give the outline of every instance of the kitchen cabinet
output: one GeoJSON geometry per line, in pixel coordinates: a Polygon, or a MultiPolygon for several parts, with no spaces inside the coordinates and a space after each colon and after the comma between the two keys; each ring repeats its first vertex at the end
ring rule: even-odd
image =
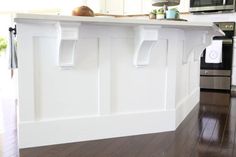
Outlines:
{"type": "Polygon", "coordinates": [[[151,0],[115,0],[101,0],[100,5],[101,7],[100,12],[108,14],[118,14],[122,15],[133,14],[146,14],[150,12],[151,11],[157,7],[152,7],[151,0]]]}
{"type": "MultiPolygon", "coordinates": [[[[153,9],[157,9],[160,7],[153,7],[152,4],[152,0],[113,0],[101,0],[101,11],[102,13],[115,14],[125,15],[130,14],[147,14],[153,10],[153,9]]],[[[181,12],[188,12],[189,10],[189,1],[181,1],[179,6],[174,6],[174,8],[176,7],[181,12]]]]}
{"type": "Polygon", "coordinates": [[[113,18],[60,16],[56,15],[17,14],[14,20],[17,27],[18,56],[19,66],[18,72],[19,96],[19,148],[37,147],[47,145],[101,139],[160,132],[175,130],[178,126],[199,102],[200,91],[199,86],[199,57],[203,49],[210,44],[213,36],[219,36],[224,35],[211,23],[205,23],[189,22],[148,20],[113,18]],[[77,41],[76,47],[72,53],[67,53],[72,46],[66,43],[61,50],[61,38],[72,39],[77,41]],[[65,60],[57,60],[61,58],[66,59],[74,57],[74,64],[70,67],[57,63],[64,63],[65,60]]]}
{"type": "Polygon", "coordinates": [[[151,0],[142,0],[142,12],[143,14],[147,14],[153,10],[153,9],[157,9],[157,7],[153,7],[152,4],[151,0]]]}
{"type": "Polygon", "coordinates": [[[103,12],[103,13],[112,14],[118,14],[123,15],[124,13],[124,0],[105,0],[105,8],[103,12]]]}
{"type": "Polygon", "coordinates": [[[180,1],[180,3],[177,7],[180,12],[189,12],[190,1],[188,0],[184,0],[180,1]]]}
{"type": "Polygon", "coordinates": [[[93,11],[97,13],[98,11],[99,13],[101,8],[100,3],[101,5],[100,0],[87,0],[86,4],[87,2],[87,6],[89,6],[93,11]]]}
{"type": "Polygon", "coordinates": [[[18,75],[19,81],[19,147],[24,148],[63,143],[109,138],[175,130],[199,101],[199,58],[202,49],[209,45],[212,37],[222,35],[212,23],[203,23],[174,21],[170,23],[169,21],[126,19],[119,18],[81,17],[29,14],[17,14],[14,20],[17,27],[18,56],[19,64],[18,75]],[[76,40],[77,44],[71,54],[71,45],[61,41],[62,37],[76,40]],[[59,64],[74,56],[74,64],[70,66],[59,64]],[[58,49],[63,43],[67,44],[62,49],[58,49]]]}
{"type": "Polygon", "coordinates": [[[142,1],[144,0],[134,0],[136,1],[132,0],[124,0],[124,14],[141,14],[142,12],[142,3],[143,5],[142,1]]]}

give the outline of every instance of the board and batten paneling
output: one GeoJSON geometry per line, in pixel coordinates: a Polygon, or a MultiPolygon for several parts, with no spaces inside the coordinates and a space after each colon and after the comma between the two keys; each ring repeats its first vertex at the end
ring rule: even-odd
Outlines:
{"type": "Polygon", "coordinates": [[[82,141],[116,137],[152,133],[175,130],[176,128],[199,101],[199,61],[201,50],[208,46],[213,35],[222,35],[212,23],[171,22],[165,21],[148,20],[80,17],[19,14],[15,19],[18,28],[19,86],[20,119],[19,130],[19,142],[21,148],[82,141]],[[74,53],[66,53],[71,49],[71,45],[63,49],[63,60],[74,58],[71,64],[60,64],[61,59],[58,41],[66,42],[70,39],[73,43],[76,38],[78,43],[74,53]],[[60,38],[62,33],[64,38],[60,38]]]}

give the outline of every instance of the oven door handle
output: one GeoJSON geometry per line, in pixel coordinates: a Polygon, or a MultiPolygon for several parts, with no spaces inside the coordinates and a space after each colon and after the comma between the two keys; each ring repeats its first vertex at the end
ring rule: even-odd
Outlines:
{"type": "Polygon", "coordinates": [[[226,0],[223,0],[223,5],[226,5],[226,0]]]}
{"type": "Polygon", "coordinates": [[[223,45],[224,44],[231,45],[233,44],[233,40],[231,39],[213,39],[216,40],[222,40],[223,45]]]}
{"type": "Polygon", "coordinates": [[[231,39],[223,39],[222,42],[223,40],[223,44],[232,45],[233,44],[233,40],[231,39]]]}

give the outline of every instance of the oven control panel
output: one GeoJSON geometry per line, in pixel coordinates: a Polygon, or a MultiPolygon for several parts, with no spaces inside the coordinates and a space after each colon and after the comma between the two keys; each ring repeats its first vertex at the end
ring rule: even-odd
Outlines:
{"type": "Polygon", "coordinates": [[[233,22],[222,22],[216,23],[218,22],[215,23],[221,30],[226,31],[234,31],[235,27],[234,29],[235,25],[233,22]]]}

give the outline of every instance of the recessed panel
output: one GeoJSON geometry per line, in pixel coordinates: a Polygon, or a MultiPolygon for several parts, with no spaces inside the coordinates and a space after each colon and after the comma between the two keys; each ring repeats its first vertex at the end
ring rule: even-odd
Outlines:
{"type": "Polygon", "coordinates": [[[166,68],[166,41],[159,41],[154,47],[151,53],[150,65],[143,68],[138,68],[133,65],[134,50],[132,38],[112,38],[112,62],[111,70],[112,74],[112,83],[111,87],[112,95],[112,108],[113,112],[117,113],[136,112],[143,112],[148,111],[159,110],[164,109],[165,104],[166,68]]]}
{"type": "Polygon", "coordinates": [[[77,117],[97,114],[98,110],[98,66],[98,39],[80,39],[78,48],[75,52],[75,65],[73,69],[67,70],[62,70],[56,63],[57,55],[55,43],[56,43],[56,39],[52,38],[36,38],[34,44],[35,75],[34,73],[35,81],[34,87],[35,89],[35,95],[36,115],[38,119],[52,119],[56,118],[77,117]]]}

